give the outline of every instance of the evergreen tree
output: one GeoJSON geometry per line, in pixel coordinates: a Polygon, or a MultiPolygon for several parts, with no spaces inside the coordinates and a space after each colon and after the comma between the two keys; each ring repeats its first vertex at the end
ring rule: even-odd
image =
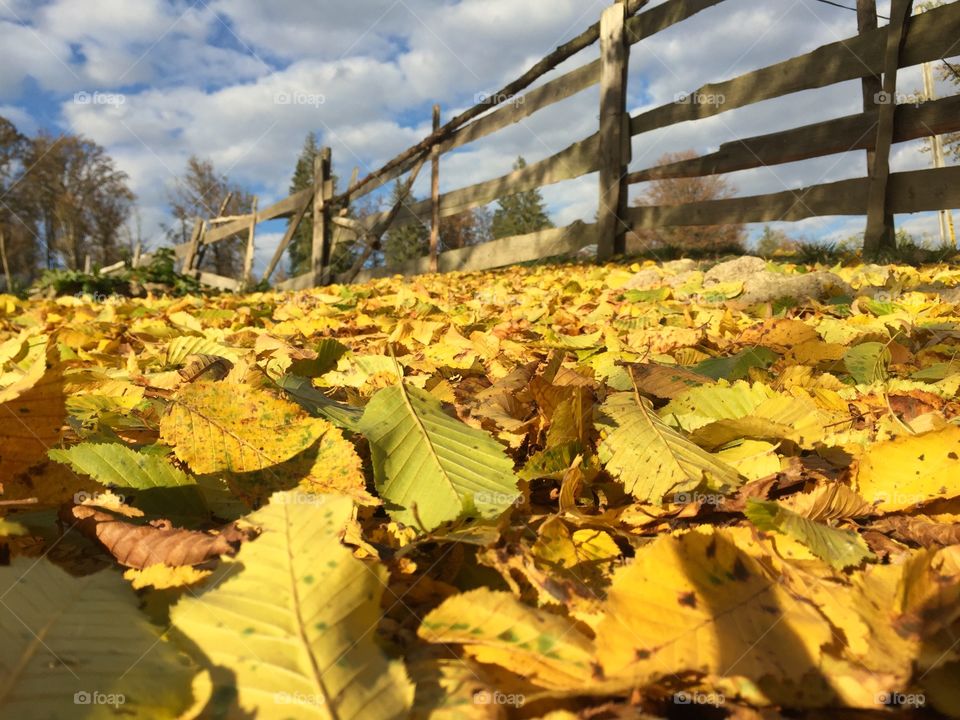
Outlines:
{"type": "MultiPolygon", "coordinates": [[[[535,189],[508,196],[499,199],[497,208],[494,213],[491,230],[494,239],[526,234],[553,227],[554,225],[547,215],[545,203],[539,189],[535,189]]],[[[514,165],[514,171],[526,167],[526,162],[521,155],[514,165]]]]}
{"type": "MultiPolygon", "coordinates": [[[[386,265],[390,267],[425,255],[429,252],[429,229],[418,220],[406,225],[389,229],[386,234],[383,249],[386,265]]],[[[402,194],[403,184],[398,180],[394,186],[390,202],[390,206],[396,205],[402,194]]],[[[417,201],[411,193],[405,200],[404,204],[409,206],[417,201]]]]}
{"type": "MultiPolygon", "coordinates": [[[[310,267],[312,252],[313,222],[312,213],[308,211],[295,232],[287,251],[289,259],[290,275],[294,277],[309,271],[310,267]]],[[[306,137],[302,151],[297,161],[290,186],[291,195],[314,186],[314,168],[315,158],[320,155],[321,150],[316,134],[311,131],[306,137]]],[[[334,195],[338,194],[337,189],[338,178],[333,175],[334,195]]],[[[342,254],[338,249],[338,255],[342,254]]]]}
{"type": "MultiPolygon", "coordinates": [[[[295,277],[308,271],[312,250],[312,214],[308,211],[294,233],[288,248],[290,275],[295,277]]],[[[311,131],[307,136],[302,150],[297,162],[290,186],[290,195],[294,194],[312,186],[314,181],[313,177],[314,159],[320,152],[315,133],[311,131]]]]}

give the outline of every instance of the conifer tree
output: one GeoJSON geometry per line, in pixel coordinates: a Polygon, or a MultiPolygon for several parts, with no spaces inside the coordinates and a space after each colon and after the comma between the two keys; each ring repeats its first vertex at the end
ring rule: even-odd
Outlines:
{"type": "MultiPolygon", "coordinates": [[[[494,213],[491,230],[494,239],[526,234],[540,230],[555,227],[546,211],[545,203],[539,189],[533,189],[499,199],[497,208],[494,213]]],[[[526,162],[521,155],[514,165],[514,171],[526,167],[526,162]]]]}

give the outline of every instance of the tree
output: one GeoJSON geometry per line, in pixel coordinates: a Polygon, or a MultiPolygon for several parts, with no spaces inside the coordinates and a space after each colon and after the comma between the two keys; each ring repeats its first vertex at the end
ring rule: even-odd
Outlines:
{"type": "MultiPolygon", "coordinates": [[[[429,228],[416,220],[409,224],[397,227],[391,227],[386,233],[383,245],[385,264],[389,267],[426,255],[429,251],[429,228]]],[[[401,200],[403,192],[403,183],[398,180],[394,185],[390,203],[391,207],[401,200]]],[[[411,205],[417,202],[412,193],[404,201],[404,205],[411,205]]]]}
{"type": "MultiPolygon", "coordinates": [[[[746,233],[743,224],[716,226],[683,226],[643,229],[635,233],[643,247],[650,248],[667,247],[714,252],[743,252],[746,233]]],[[[645,193],[634,201],[635,206],[673,206],[729,198],[735,194],[736,188],[721,176],[712,175],[700,177],[651,180],[645,193]]],[[[665,165],[696,157],[696,153],[687,151],[679,153],[662,155],[657,165],[665,165]]]]}
{"type": "MultiPolygon", "coordinates": [[[[501,198],[497,201],[498,205],[493,217],[491,231],[494,239],[526,234],[540,230],[555,227],[547,214],[544,200],[538,188],[501,198]]],[[[513,166],[513,170],[519,170],[524,168],[528,165],[521,155],[513,166]]]]}
{"type": "Polygon", "coordinates": [[[132,210],[135,196],[128,186],[128,176],[117,168],[105,149],[96,143],[80,136],[65,135],[56,138],[41,132],[30,144],[24,159],[26,170],[23,177],[25,205],[29,207],[43,238],[48,269],[60,265],[75,269],[82,268],[87,254],[97,264],[109,264],[121,258],[118,242],[123,227],[132,210]]]}
{"type": "Polygon", "coordinates": [[[780,252],[789,253],[795,252],[799,248],[799,243],[781,230],[775,230],[768,225],[765,226],[757,245],[757,254],[763,257],[770,257],[775,255],[780,252]]]}
{"type": "Polygon", "coordinates": [[[15,276],[28,281],[32,278],[37,256],[36,228],[30,207],[24,203],[22,179],[23,162],[30,143],[10,121],[0,116],[0,205],[0,265],[5,291],[13,290],[15,276]]]}
{"type": "MultiPolygon", "coordinates": [[[[297,276],[310,270],[312,253],[313,217],[309,211],[303,218],[295,232],[287,249],[291,276],[297,276]]],[[[314,186],[314,171],[315,159],[322,153],[316,135],[312,130],[307,136],[296,164],[289,189],[291,195],[314,186]]],[[[337,194],[338,177],[332,177],[334,187],[333,194],[337,194]]]]}
{"type": "MultiPolygon", "coordinates": [[[[179,243],[188,242],[196,218],[211,218],[217,216],[222,206],[224,216],[248,214],[252,210],[253,196],[216,171],[212,161],[192,156],[188,160],[184,175],[178,179],[177,186],[170,198],[171,213],[179,223],[179,243]]],[[[238,234],[209,246],[200,267],[226,277],[237,277],[241,271],[243,254],[245,249],[245,238],[238,234]]]]}
{"type": "Polygon", "coordinates": [[[485,209],[469,210],[447,217],[441,218],[440,227],[440,243],[444,249],[458,249],[484,243],[491,239],[491,220],[489,212],[485,209]]]}

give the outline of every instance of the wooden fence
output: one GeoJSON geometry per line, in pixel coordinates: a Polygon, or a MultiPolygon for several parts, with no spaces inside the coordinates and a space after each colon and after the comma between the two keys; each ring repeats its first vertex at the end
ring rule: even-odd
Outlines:
{"type": "Polygon", "coordinates": [[[353,177],[345,193],[334,196],[329,147],[316,159],[315,186],[245,216],[198,221],[190,242],[176,248],[186,271],[196,272],[196,261],[205,246],[246,232],[247,248],[243,277],[235,279],[199,274],[201,281],[232,290],[251,282],[255,226],[268,219],[291,218],[286,233],[262,279],[269,280],[287,249],[298,224],[311,212],[313,220],[311,271],[277,285],[286,290],[398,273],[483,269],[572,252],[595,243],[601,262],[625,252],[627,233],[661,227],[797,220],[824,215],[867,215],[865,250],[871,254],[893,245],[893,214],[960,207],[960,166],[891,174],[889,161],[891,144],[960,130],[960,96],[909,104],[896,104],[898,70],[960,53],[960,1],[911,16],[913,0],[893,0],[889,26],[878,27],[875,0],[857,0],[859,33],[800,56],[688,92],[676,101],[629,116],[626,105],[630,47],[715,5],[724,0],[671,0],[646,10],[647,0],[622,0],[604,10],[600,21],[544,58],[520,78],[442,126],[435,106],[433,133],[364,178],[353,177]],[[853,80],[861,80],[863,105],[861,113],[762,136],[746,137],[722,144],[716,152],[667,165],[629,171],[633,138],[671,125],[706,118],[766,100],[853,80]],[[439,177],[442,156],[521,121],[596,84],[600,84],[599,131],[548,158],[498,178],[440,194],[439,177]],[[501,197],[596,173],[600,173],[597,221],[492,241],[478,246],[438,252],[439,220],[489,203],[501,197]],[[660,179],[700,177],[820,157],[852,150],[867,150],[867,176],[769,194],[670,206],[627,207],[630,185],[660,179]],[[430,255],[397,267],[364,269],[364,264],[386,230],[412,223],[432,225],[430,255]],[[406,193],[428,160],[432,170],[432,197],[417,203],[402,202],[361,222],[345,217],[348,204],[404,176],[406,193]],[[330,264],[338,241],[346,232],[358,237],[362,251],[351,271],[334,276],[330,264]],[[531,89],[536,80],[598,41],[601,57],[531,89]]]}

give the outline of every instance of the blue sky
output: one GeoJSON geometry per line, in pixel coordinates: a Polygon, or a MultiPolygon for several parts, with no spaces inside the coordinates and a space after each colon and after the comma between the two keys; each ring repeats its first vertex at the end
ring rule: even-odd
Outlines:
{"type": "MultiPolygon", "coordinates": [[[[365,173],[423,137],[429,129],[431,104],[440,102],[446,119],[473,103],[477,92],[493,92],[559,44],[594,23],[607,3],[584,0],[312,0],[33,0],[0,0],[0,112],[26,132],[79,132],[107,147],[139,195],[142,232],[149,244],[158,244],[167,215],[167,199],[190,154],[206,157],[261,198],[261,206],[285,196],[293,166],[305,135],[313,129],[333,148],[336,173],[345,178],[356,165],[365,173]],[[276,102],[283,94],[303,100],[297,105],[276,102]]],[[[631,111],[671,102],[676,94],[802,53],[856,33],[856,14],[811,0],[729,0],[668,31],[634,46],[631,61],[631,111]]],[[[858,111],[859,84],[850,83],[803,93],[635,138],[633,170],[653,164],[663,152],[690,149],[706,152],[733,138],[776,130],[858,111]]],[[[596,131],[598,96],[594,88],[444,159],[441,183],[446,190],[508,173],[518,153],[535,162],[596,131]]],[[[863,175],[863,152],[732,174],[740,194],[757,194],[863,175]]],[[[546,188],[544,193],[557,224],[592,218],[596,209],[596,177],[592,176],[546,188]]],[[[810,238],[838,239],[862,230],[861,218],[821,218],[786,227],[810,238]]],[[[929,162],[917,142],[896,146],[893,170],[924,168],[929,162]]],[[[283,227],[273,223],[260,227],[258,266],[270,256],[283,227]]],[[[929,214],[900,219],[916,234],[934,233],[936,219],[929,214]]],[[[907,91],[920,87],[919,71],[904,72],[901,86],[907,91]]],[[[563,72],[596,57],[592,47],[556,71],[563,72]]],[[[890,0],[880,0],[880,13],[887,13],[890,0]]]]}

